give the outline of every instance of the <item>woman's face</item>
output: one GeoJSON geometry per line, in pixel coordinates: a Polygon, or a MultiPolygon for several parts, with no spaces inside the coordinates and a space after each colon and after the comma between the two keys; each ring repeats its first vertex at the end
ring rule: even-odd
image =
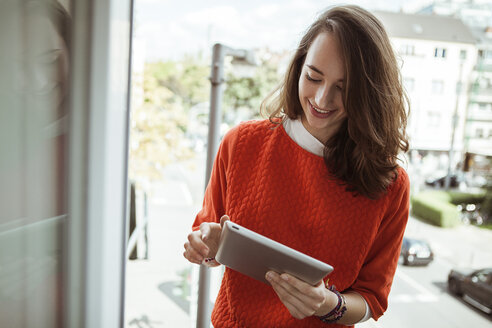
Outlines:
{"type": "Polygon", "coordinates": [[[337,132],[346,117],[346,112],[343,103],[343,93],[345,77],[344,63],[342,58],[339,44],[334,35],[328,32],[322,32],[315,39],[309,49],[300,75],[298,87],[299,91],[299,98],[303,111],[302,117],[302,122],[305,128],[315,137],[320,141],[324,143],[337,132]]]}

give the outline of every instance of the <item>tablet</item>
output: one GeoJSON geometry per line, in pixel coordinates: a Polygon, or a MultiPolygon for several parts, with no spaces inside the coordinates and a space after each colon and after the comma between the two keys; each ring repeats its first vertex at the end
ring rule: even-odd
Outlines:
{"type": "Polygon", "coordinates": [[[266,237],[261,235],[230,221],[226,221],[223,226],[218,250],[215,258],[220,263],[232,269],[269,285],[265,278],[266,272],[272,270],[278,273],[288,273],[312,285],[314,285],[333,270],[332,266],[293,249],[266,237]]]}

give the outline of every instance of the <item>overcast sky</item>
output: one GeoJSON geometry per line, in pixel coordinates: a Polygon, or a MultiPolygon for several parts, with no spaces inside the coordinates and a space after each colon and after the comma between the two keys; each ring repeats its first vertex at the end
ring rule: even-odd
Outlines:
{"type": "Polygon", "coordinates": [[[222,0],[215,1],[193,0],[135,0],[135,33],[136,41],[135,46],[145,50],[143,54],[147,61],[163,60],[172,58],[176,59],[186,53],[193,54],[201,51],[208,53],[213,44],[219,42],[235,48],[243,48],[248,49],[268,46],[271,50],[293,50],[303,33],[319,12],[329,6],[339,3],[345,3],[356,4],[369,10],[412,11],[432,1],[429,0],[366,0],[344,1],[294,0],[222,0]]]}

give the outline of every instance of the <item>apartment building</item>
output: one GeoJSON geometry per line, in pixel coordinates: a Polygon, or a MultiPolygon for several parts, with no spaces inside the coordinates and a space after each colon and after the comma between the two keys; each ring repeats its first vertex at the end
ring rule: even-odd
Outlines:
{"type": "Polygon", "coordinates": [[[476,0],[472,1],[460,0],[442,0],[436,1],[420,9],[417,13],[421,14],[446,16],[459,18],[469,27],[476,41],[477,53],[477,62],[472,73],[472,83],[470,87],[470,100],[466,117],[464,149],[472,157],[475,155],[492,156],[492,2],[489,0],[476,0]]]}
{"type": "Polygon", "coordinates": [[[411,142],[411,149],[422,153],[447,154],[453,149],[452,167],[455,168],[463,159],[465,148],[465,129],[468,104],[470,100],[470,86],[473,81],[473,73],[477,59],[477,50],[475,38],[470,30],[460,19],[449,17],[383,12],[375,12],[376,16],[383,22],[389,34],[394,47],[399,56],[403,81],[411,102],[411,111],[408,128],[411,142]]]}

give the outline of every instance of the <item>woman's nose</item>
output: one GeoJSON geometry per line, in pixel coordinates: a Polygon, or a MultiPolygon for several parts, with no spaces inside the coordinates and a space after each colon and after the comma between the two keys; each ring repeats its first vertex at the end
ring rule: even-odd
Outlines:
{"type": "Polygon", "coordinates": [[[326,109],[327,106],[333,102],[334,92],[334,88],[331,88],[327,86],[319,88],[316,94],[315,100],[318,106],[322,108],[322,109],[326,109]]]}

